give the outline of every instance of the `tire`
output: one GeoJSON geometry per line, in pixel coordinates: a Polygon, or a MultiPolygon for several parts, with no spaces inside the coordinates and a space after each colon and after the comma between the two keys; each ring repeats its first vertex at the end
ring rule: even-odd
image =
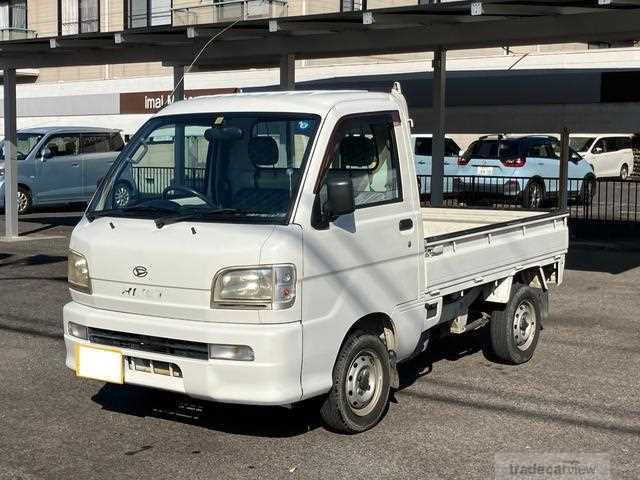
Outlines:
{"type": "Polygon", "coordinates": [[[511,298],[502,310],[494,310],[490,323],[490,338],[493,352],[498,359],[511,364],[521,364],[530,360],[536,348],[539,338],[543,318],[545,314],[545,307],[542,302],[541,296],[536,289],[520,284],[513,284],[511,298]]]}
{"type": "Polygon", "coordinates": [[[357,330],[348,336],[340,350],[333,371],[333,386],[320,408],[320,415],[329,428],[338,432],[350,434],[366,431],[376,425],[386,413],[390,391],[390,362],[388,350],[378,334],[369,331],[357,330]]]}
{"type": "Polygon", "coordinates": [[[582,186],[581,191],[579,197],[579,203],[585,206],[587,206],[591,204],[596,192],[596,178],[590,175],[584,177],[582,186]]]}
{"type": "Polygon", "coordinates": [[[27,188],[22,186],[18,186],[17,203],[18,210],[18,214],[21,215],[29,212],[32,206],[32,196],[30,190],[27,188]]]}
{"type": "Polygon", "coordinates": [[[629,176],[629,167],[627,164],[623,164],[620,170],[620,178],[623,182],[624,181],[628,180],[629,176]]]}
{"type": "Polygon", "coordinates": [[[132,189],[127,183],[123,182],[118,182],[114,187],[112,195],[112,201],[115,208],[124,208],[130,203],[132,196],[132,189]]]}
{"type": "Polygon", "coordinates": [[[529,182],[523,193],[522,200],[522,207],[529,209],[537,209],[542,207],[544,202],[544,196],[545,194],[543,185],[538,181],[533,181],[529,182]]]}

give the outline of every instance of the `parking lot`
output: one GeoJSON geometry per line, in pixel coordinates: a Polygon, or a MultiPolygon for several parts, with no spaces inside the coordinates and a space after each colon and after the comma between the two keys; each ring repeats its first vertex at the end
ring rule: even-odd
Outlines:
{"type": "Polygon", "coordinates": [[[637,294],[640,280],[640,250],[628,243],[623,251],[612,246],[576,243],[569,254],[565,284],[551,295],[551,314],[532,362],[516,367],[492,363],[482,354],[483,331],[464,337],[446,338],[433,344],[431,351],[401,369],[402,387],[395,394],[386,418],[374,430],[355,436],[344,436],[325,431],[310,405],[294,409],[232,406],[197,401],[163,392],[77,379],[65,366],[61,329],[62,305],[67,301],[66,264],[67,237],[80,213],[70,210],[62,213],[45,211],[23,217],[20,230],[43,239],[0,245],[0,301],[5,305],[0,316],[0,373],[3,383],[0,394],[0,479],[73,478],[409,478],[493,478],[493,455],[499,452],[585,452],[610,454],[612,478],[637,478],[640,471],[640,405],[637,398],[640,363],[637,318],[640,301],[637,294]]]}

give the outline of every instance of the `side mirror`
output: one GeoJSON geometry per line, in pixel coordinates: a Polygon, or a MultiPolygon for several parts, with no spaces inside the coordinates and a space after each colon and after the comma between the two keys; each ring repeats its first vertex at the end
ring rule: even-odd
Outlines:
{"type": "Polygon", "coordinates": [[[598,154],[604,153],[602,152],[604,151],[602,147],[596,147],[593,149],[593,153],[598,154]]]}
{"type": "Polygon", "coordinates": [[[355,211],[354,192],[351,178],[349,174],[345,172],[331,172],[327,178],[327,203],[328,213],[331,220],[335,220],[339,216],[350,214],[355,211]]]}

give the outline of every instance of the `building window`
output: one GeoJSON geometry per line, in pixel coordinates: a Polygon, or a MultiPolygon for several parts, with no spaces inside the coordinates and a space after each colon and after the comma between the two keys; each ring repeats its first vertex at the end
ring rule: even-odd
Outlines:
{"type": "Polygon", "coordinates": [[[0,29],[5,30],[11,29],[12,30],[27,30],[27,7],[26,0],[8,0],[10,1],[0,2],[0,29]]]}
{"type": "Polygon", "coordinates": [[[151,26],[164,25],[170,25],[172,22],[172,0],[128,0],[125,7],[127,12],[127,28],[143,28],[151,26]]]}
{"type": "Polygon", "coordinates": [[[341,12],[356,11],[367,10],[367,0],[341,0],[341,12]]]}
{"type": "Polygon", "coordinates": [[[100,32],[100,0],[59,0],[60,24],[59,23],[60,35],[66,35],[82,33],[100,32]]]}

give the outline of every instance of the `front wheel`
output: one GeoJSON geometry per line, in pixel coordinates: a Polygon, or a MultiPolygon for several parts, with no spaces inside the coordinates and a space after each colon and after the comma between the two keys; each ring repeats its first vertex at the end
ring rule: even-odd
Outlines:
{"type": "Polygon", "coordinates": [[[583,180],[582,186],[579,198],[581,204],[587,206],[591,204],[596,192],[596,178],[588,174],[583,180]]]}
{"type": "Polygon", "coordinates": [[[530,360],[536,348],[539,338],[544,307],[540,296],[536,290],[528,286],[513,283],[510,301],[501,309],[493,312],[490,323],[491,346],[496,356],[502,361],[513,364],[521,364],[530,360]]]}
{"type": "Polygon", "coordinates": [[[321,417],[328,427],[339,432],[352,434],[365,431],[376,425],[386,412],[390,391],[390,363],[389,354],[385,345],[379,336],[369,331],[358,330],[348,336],[339,353],[333,372],[333,386],[323,403],[320,410],[321,417]]]}
{"type": "Polygon", "coordinates": [[[629,168],[627,164],[623,164],[620,171],[620,179],[624,181],[628,180],[629,176],[629,168]]]}

